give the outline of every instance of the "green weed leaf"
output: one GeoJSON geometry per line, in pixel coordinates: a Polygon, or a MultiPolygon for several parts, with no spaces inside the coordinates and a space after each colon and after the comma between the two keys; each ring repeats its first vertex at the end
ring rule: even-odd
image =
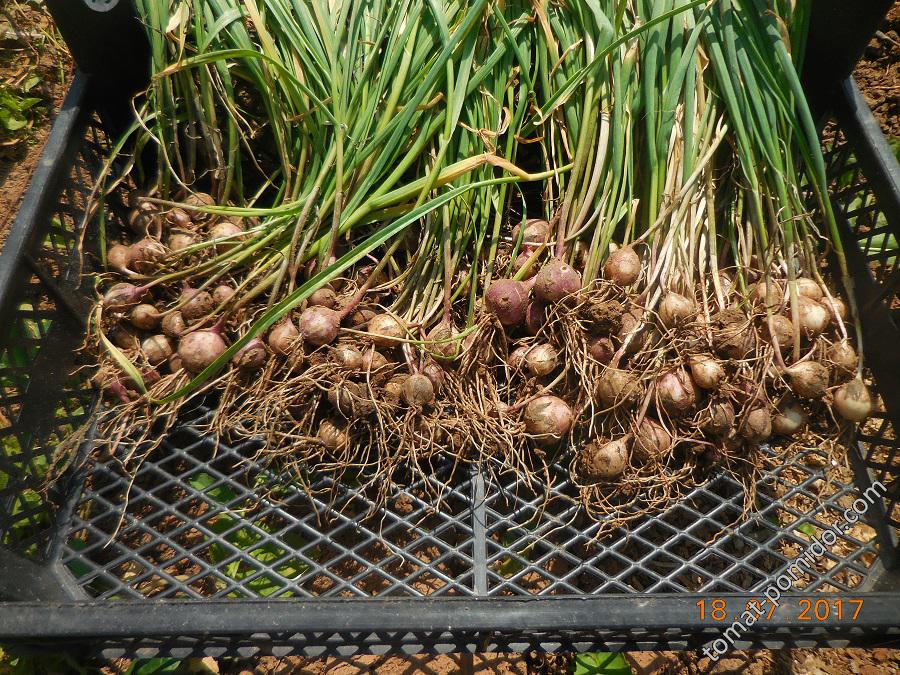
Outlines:
{"type": "Polygon", "coordinates": [[[172,658],[156,658],[134,661],[126,672],[126,675],[161,675],[167,673],[173,673],[177,671],[181,664],[180,660],[172,658]]]}
{"type": "Polygon", "coordinates": [[[576,656],[574,675],[632,675],[632,670],[630,665],[621,653],[607,653],[597,652],[595,653],[584,653],[576,656]]]}

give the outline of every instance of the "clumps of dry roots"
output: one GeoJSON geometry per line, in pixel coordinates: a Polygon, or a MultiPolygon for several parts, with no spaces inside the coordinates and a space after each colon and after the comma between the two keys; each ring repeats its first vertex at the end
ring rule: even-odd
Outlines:
{"type": "MultiPolygon", "coordinates": [[[[264,444],[254,458],[280,471],[289,471],[306,491],[327,499],[335,495],[341,483],[349,480],[371,497],[374,507],[382,506],[399,485],[419,481],[437,507],[458,468],[477,459],[486,445],[502,442],[490,436],[496,425],[480,425],[464,407],[472,402],[456,373],[439,368],[440,374],[434,374],[434,360],[421,369],[433,376],[424,387],[433,394],[416,399],[415,375],[404,360],[395,360],[400,349],[359,349],[358,339],[321,347],[306,355],[300,340],[284,356],[268,359],[263,369],[249,371],[234,366],[190,397],[157,407],[141,398],[117,405],[102,421],[104,436],[126,467],[134,467],[155,449],[176,422],[180,410],[216,391],[217,396],[210,419],[191,422],[201,429],[230,440],[264,440],[264,444]],[[366,365],[357,364],[353,356],[361,356],[366,365]],[[434,480],[440,469],[443,481],[434,480]],[[448,457],[453,461],[447,475],[448,457]]],[[[186,372],[167,375],[148,392],[157,399],[191,380],[186,372]]]]}
{"type": "Polygon", "coordinates": [[[353,476],[362,489],[374,489],[379,504],[389,497],[396,482],[421,479],[426,489],[433,488],[436,501],[441,497],[442,487],[430,480],[438,464],[445,463],[448,456],[460,463],[468,461],[477,442],[471,427],[452,405],[453,378],[447,373],[440,389],[442,395],[427,403],[410,402],[410,380],[415,376],[405,372],[405,364],[385,360],[382,365],[367,369],[348,367],[334,361],[335,352],[346,347],[340,344],[333,348],[321,348],[308,356],[305,369],[280,364],[265,376],[265,390],[243,392],[240,398],[219,407],[216,423],[220,432],[238,433],[247,438],[262,438],[267,442],[257,457],[293,467],[301,480],[307,480],[307,489],[312,490],[310,475],[326,475],[335,486],[348,476],[353,476]]]}
{"type": "MultiPolygon", "coordinates": [[[[627,246],[609,255],[603,278],[584,285],[580,272],[558,257],[543,261],[523,279],[495,279],[484,292],[475,323],[460,331],[452,327],[465,315],[447,302],[441,323],[427,327],[390,311],[397,292],[380,265],[348,271],[348,277],[323,286],[232,356],[228,365],[185,397],[180,391],[258,323],[267,305],[241,292],[238,280],[221,274],[193,289],[178,273],[208,261],[215,250],[177,257],[180,236],[241,236],[245,223],[178,214],[180,230],[168,227],[167,247],[148,237],[113,256],[119,271],[96,306],[85,347],[101,364],[94,381],[114,405],[99,423],[109,448],[129,472],[162,442],[184,409],[214,394],[217,401],[206,418],[191,422],[222,437],[265,441],[256,458],[292,474],[307,491],[334,492],[346,480],[385,503],[399,484],[419,481],[437,507],[457,470],[474,462],[505,483],[510,474],[527,489],[550,494],[557,466],[565,466],[587,512],[601,523],[600,534],[672,505],[719,466],[744,482],[747,508],[753,503],[755,481],[772,445],[787,450],[801,438],[830,442],[867,416],[872,402],[857,373],[859,361],[842,328],[841,304],[815,281],[770,279],[741,295],[727,277],[676,292],[645,281],[637,252],[627,246]]],[[[526,232],[528,261],[550,229],[536,220],[526,232]]]]}
{"type": "MultiPolygon", "coordinates": [[[[346,480],[375,495],[375,506],[385,503],[398,484],[420,481],[437,506],[452,477],[433,479],[449,457],[454,470],[476,461],[498,478],[511,473],[524,487],[550,493],[554,464],[565,465],[588,513],[602,524],[598,536],[674,504],[720,466],[744,483],[747,509],[753,504],[757,477],[773,453],[760,450],[765,443],[789,449],[798,441],[832,442],[842,430],[831,410],[855,377],[855,353],[832,325],[802,338],[801,358],[793,358],[789,339],[777,344],[771,338],[772,309],[756,303],[704,306],[702,299],[680,296],[648,310],[646,297],[603,279],[552,304],[544,304],[530,325],[506,325],[488,311],[458,344],[459,354],[427,344],[418,349],[395,334],[382,313],[361,314],[353,332],[321,347],[305,343],[291,316],[270,331],[257,359],[245,355],[191,396],[161,405],[148,404],[108,363],[97,377],[120,402],[102,423],[107,437],[126,467],[140,461],[176,422],[180,408],[214,391],[219,401],[205,424],[209,431],[225,438],[262,439],[265,443],[255,458],[290,471],[307,491],[333,491],[346,480]],[[824,369],[826,382],[803,376],[807,369],[824,369]]],[[[159,400],[188,383],[191,377],[182,366],[151,381],[145,374],[161,370],[143,370],[151,398],[159,400]]],[[[224,324],[238,335],[255,317],[251,315],[224,324]]],[[[109,326],[120,327],[122,320],[109,311],[109,326]]]]}
{"type": "MultiPolygon", "coordinates": [[[[827,308],[818,284],[800,283],[801,288],[820,299],[800,295],[803,310],[798,330],[794,328],[787,284],[780,286],[778,300],[766,302],[758,288],[749,300],[731,291],[720,306],[705,300],[714,295],[703,287],[690,295],[664,291],[657,303],[614,282],[603,280],[542,307],[541,320],[532,322],[529,315],[519,324],[498,320],[484,336],[495,348],[480,347],[478,367],[490,382],[487,386],[513,414],[525,406],[524,424],[533,455],[546,456],[550,449],[569,458],[570,480],[578,489],[587,512],[601,523],[599,535],[670,506],[706,479],[713,468],[722,468],[743,483],[747,511],[754,503],[756,481],[768,462],[802,442],[830,446],[871,410],[871,400],[856,373],[856,354],[844,336],[841,316],[827,308]],[[543,422],[556,433],[529,434],[528,400],[554,397],[551,419],[543,422]],[[804,323],[803,312],[813,319],[804,323]]],[[[538,481],[539,472],[527,477],[538,481]]]]}

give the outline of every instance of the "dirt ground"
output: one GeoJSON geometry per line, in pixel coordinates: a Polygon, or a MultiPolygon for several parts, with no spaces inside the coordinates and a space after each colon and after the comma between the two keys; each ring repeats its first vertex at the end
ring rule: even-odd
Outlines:
{"type": "MultiPolygon", "coordinates": [[[[26,133],[13,143],[0,146],[0,245],[5,239],[60,104],[72,71],[68,58],[53,33],[51,23],[35,2],[0,0],[0,84],[16,86],[35,74],[41,78],[33,94],[41,98],[42,109],[26,133]]],[[[351,659],[277,659],[269,657],[243,661],[196,660],[184,666],[192,672],[216,672],[232,675],[285,675],[289,673],[308,673],[316,675],[355,675],[365,673],[395,675],[421,673],[521,674],[567,672],[572,668],[569,657],[542,657],[517,654],[483,654],[430,657],[358,657],[351,659]]],[[[900,649],[872,649],[796,650],[733,652],[716,662],[695,653],[662,652],[626,654],[632,673],[644,675],[726,673],[825,675],[872,675],[900,673],[900,649]]],[[[864,95],[891,141],[900,141],[900,3],[896,4],[878,35],[872,41],[855,74],[864,95]]],[[[108,673],[124,673],[130,664],[115,663],[103,670],[108,673]]],[[[0,672],[6,672],[1,662],[0,672]]]]}
{"type": "Polygon", "coordinates": [[[868,46],[863,59],[857,67],[854,74],[865,98],[888,137],[894,139],[900,137],[900,3],[895,2],[882,28],[868,46]]]}
{"type": "Polygon", "coordinates": [[[0,0],[0,85],[19,89],[33,78],[38,78],[37,83],[27,92],[28,96],[40,99],[29,126],[9,139],[0,138],[0,231],[0,245],[5,240],[49,132],[52,121],[62,103],[71,74],[71,63],[55,35],[50,19],[33,4],[0,0]]]}

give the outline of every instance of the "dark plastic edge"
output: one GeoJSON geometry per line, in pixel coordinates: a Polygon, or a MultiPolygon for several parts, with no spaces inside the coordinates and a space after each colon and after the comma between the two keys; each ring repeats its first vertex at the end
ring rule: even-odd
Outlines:
{"type": "MultiPolygon", "coordinates": [[[[0,618],[0,641],[144,638],[177,635],[182,636],[335,633],[447,632],[530,633],[547,631],[672,630],[694,633],[729,627],[740,618],[748,602],[766,602],[762,595],[740,594],[670,594],[651,596],[609,595],[575,598],[571,597],[478,599],[455,598],[271,600],[149,601],[125,602],[7,603],[0,618]],[[718,622],[708,615],[711,600],[725,599],[727,617],[718,622]],[[707,619],[701,621],[698,601],[707,603],[707,619]]],[[[886,629],[898,627],[897,596],[889,593],[808,596],[800,593],[784,594],[768,619],[769,604],[762,604],[764,618],[740,633],[746,637],[790,628],[822,626],[806,603],[823,600],[831,604],[831,613],[836,600],[862,599],[860,610],[853,620],[856,605],[842,607],[843,620],[829,624],[829,629],[886,629]]]]}
{"type": "MultiPolygon", "coordinates": [[[[86,598],[84,591],[73,578],[62,576],[58,567],[38,564],[0,547],[0,599],[6,598],[19,601],[44,603],[51,602],[62,602],[86,598]]],[[[9,605],[0,601],[0,609],[9,605]]]]}
{"type": "Polygon", "coordinates": [[[893,4],[894,0],[815,0],[807,4],[812,7],[802,79],[809,103],[815,115],[820,115],[830,107],[843,82],[851,75],[867,46],[893,4]]]}
{"type": "Polygon", "coordinates": [[[97,84],[98,94],[95,106],[107,132],[117,136],[125,132],[133,121],[132,96],[148,85],[150,78],[150,46],[146,31],[138,17],[133,0],[121,0],[109,11],[100,11],[92,8],[82,0],[44,0],[44,1],[80,70],[90,75],[97,84]]]}

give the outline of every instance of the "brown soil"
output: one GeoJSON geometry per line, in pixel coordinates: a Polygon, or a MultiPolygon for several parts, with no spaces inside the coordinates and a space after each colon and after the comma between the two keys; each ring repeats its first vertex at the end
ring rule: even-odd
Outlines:
{"type": "MultiPolygon", "coordinates": [[[[571,659],[563,656],[483,653],[430,656],[369,656],[317,659],[264,657],[253,659],[216,660],[211,658],[190,660],[189,672],[216,673],[231,675],[448,675],[452,673],[464,673],[468,675],[554,675],[572,672],[571,659]]],[[[883,648],[855,649],[792,650],[731,652],[716,661],[688,652],[640,652],[625,654],[633,675],[810,675],[895,675],[900,672],[900,658],[897,651],[883,648]]],[[[107,675],[120,675],[126,672],[130,663],[124,660],[110,665],[103,671],[107,675]]]]}
{"type": "Polygon", "coordinates": [[[71,63],[47,16],[32,6],[15,2],[0,2],[0,83],[10,86],[19,86],[27,79],[37,75],[41,81],[28,95],[42,98],[42,111],[35,123],[21,139],[9,145],[0,145],[0,246],[5,241],[8,230],[14,219],[50,130],[52,121],[60,107],[71,78],[71,63]]]}
{"type": "Polygon", "coordinates": [[[890,138],[900,137],[900,3],[895,3],[879,33],[871,41],[861,62],[856,69],[854,74],[865,98],[882,127],[886,135],[890,138]]]}
{"type": "Polygon", "coordinates": [[[735,652],[727,654],[715,662],[706,657],[698,658],[695,654],[670,652],[629,654],[628,659],[631,664],[634,675],[673,675],[678,674],[701,675],[736,675],[746,673],[750,675],[843,675],[851,673],[858,675],[887,675],[900,672],[900,660],[897,650],[877,648],[867,649],[781,650],[777,651],[735,652]]]}
{"type": "Polygon", "coordinates": [[[488,654],[467,655],[421,656],[399,657],[393,656],[375,657],[333,658],[312,660],[298,659],[281,659],[263,658],[236,665],[241,670],[229,671],[244,675],[360,675],[364,673],[382,675],[448,675],[458,673],[465,673],[473,675],[526,675],[531,671],[526,658],[520,655],[488,654]]]}

